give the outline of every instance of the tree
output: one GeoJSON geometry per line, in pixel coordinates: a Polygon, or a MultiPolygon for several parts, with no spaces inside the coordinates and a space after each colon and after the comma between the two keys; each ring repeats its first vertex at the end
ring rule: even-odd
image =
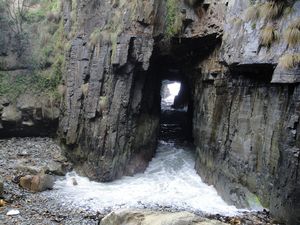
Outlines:
{"type": "Polygon", "coordinates": [[[29,5],[27,0],[0,0],[4,2],[4,5],[8,21],[11,29],[15,34],[19,34],[23,33],[23,24],[25,20],[26,16],[27,12],[28,14],[29,5]]]}
{"type": "Polygon", "coordinates": [[[13,34],[16,41],[16,45],[15,47],[18,57],[20,57],[24,51],[26,47],[25,48],[26,42],[26,33],[23,28],[27,13],[28,13],[29,7],[29,0],[0,0],[1,16],[2,19],[9,28],[9,29],[13,34]]]}

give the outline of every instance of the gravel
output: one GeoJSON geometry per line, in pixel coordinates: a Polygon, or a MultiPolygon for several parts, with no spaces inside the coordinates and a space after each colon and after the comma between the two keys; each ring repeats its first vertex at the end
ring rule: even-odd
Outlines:
{"type": "Polygon", "coordinates": [[[38,193],[32,193],[21,188],[17,182],[19,177],[27,174],[27,171],[24,171],[24,166],[33,167],[37,170],[41,170],[51,164],[59,162],[61,163],[65,163],[65,159],[61,154],[61,149],[55,142],[55,141],[49,138],[14,138],[10,139],[0,140],[0,177],[3,177],[4,181],[4,200],[7,204],[0,208],[0,224],[16,225],[19,224],[25,225],[40,224],[64,224],[68,225],[85,224],[91,225],[98,224],[99,218],[103,217],[102,215],[71,208],[66,205],[62,205],[55,199],[50,196],[51,190],[38,193]],[[12,209],[19,210],[20,214],[13,216],[9,216],[5,214],[12,209]],[[19,169],[21,163],[22,165],[22,170],[19,169]]]}

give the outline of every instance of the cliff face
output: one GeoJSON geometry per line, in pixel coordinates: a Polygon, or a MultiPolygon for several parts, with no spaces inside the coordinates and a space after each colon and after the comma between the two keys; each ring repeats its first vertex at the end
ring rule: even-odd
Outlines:
{"type": "Polygon", "coordinates": [[[153,33],[154,5],[153,1],[133,1],[129,3],[125,1],[93,1],[95,2],[78,1],[76,6],[69,4],[65,12],[66,18],[68,18],[68,9],[73,9],[77,14],[77,23],[83,25],[78,28],[78,34],[72,42],[68,55],[67,73],[65,79],[66,91],[65,112],[61,122],[61,130],[64,143],[68,146],[67,155],[76,162],[81,172],[92,178],[104,181],[108,181],[126,174],[132,174],[144,170],[154,153],[157,137],[159,121],[159,81],[154,75],[150,75],[149,63],[153,48],[153,33]]]}
{"type": "Polygon", "coordinates": [[[299,219],[299,136],[299,92],[298,77],[299,69],[298,64],[293,68],[285,68],[279,63],[285,54],[294,54],[299,52],[299,44],[292,46],[283,38],[283,34],[290,24],[299,18],[299,2],[294,4],[292,12],[274,21],[267,21],[263,18],[258,18],[254,21],[246,21],[245,14],[251,5],[248,1],[229,1],[224,29],[224,36],[221,49],[200,65],[202,69],[202,77],[198,77],[194,89],[194,109],[194,136],[197,149],[197,156],[196,167],[202,177],[208,182],[215,185],[226,200],[241,206],[251,203],[255,198],[249,191],[255,194],[265,207],[270,207],[272,213],[278,218],[287,220],[289,224],[299,224],[299,219]],[[274,26],[274,32],[278,32],[280,37],[269,46],[263,46],[261,38],[266,26],[274,26]],[[215,62],[221,62],[226,65],[225,68],[215,62]],[[235,20],[239,22],[229,22],[235,20]]]}
{"type": "Polygon", "coordinates": [[[256,2],[244,0],[217,1],[204,1],[191,5],[191,1],[121,1],[77,1],[77,5],[68,0],[64,4],[64,19],[66,32],[78,25],[67,56],[67,72],[64,77],[65,93],[65,102],[60,123],[60,135],[66,148],[66,153],[82,173],[94,179],[107,181],[143,170],[154,153],[158,133],[160,104],[160,81],[168,77],[177,80],[186,80],[189,85],[193,112],[193,133],[197,156],[196,169],[206,182],[215,185],[225,199],[241,207],[248,206],[259,199],[264,206],[270,207],[272,213],[290,224],[297,224],[299,220],[299,127],[299,63],[296,59],[300,43],[287,44],[282,34],[291,27],[290,21],[297,21],[300,11],[298,2],[287,1],[274,18],[258,17],[258,7],[266,7],[270,2],[262,1],[256,2]],[[292,55],[292,66],[282,63],[285,55],[292,55]]]}

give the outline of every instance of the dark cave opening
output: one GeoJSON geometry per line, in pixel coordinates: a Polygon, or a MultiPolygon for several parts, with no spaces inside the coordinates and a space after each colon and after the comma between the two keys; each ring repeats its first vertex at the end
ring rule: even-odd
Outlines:
{"type": "Polygon", "coordinates": [[[156,37],[153,52],[150,63],[149,74],[150,80],[155,80],[155,86],[151,93],[156,96],[158,87],[162,91],[166,82],[179,82],[181,87],[177,97],[175,97],[171,107],[167,109],[161,106],[163,94],[161,93],[160,98],[155,97],[156,105],[159,106],[160,112],[160,124],[159,139],[166,141],[179,142],[184,142],[193,143],[193,135],[194,93],[194,88],[196,77],[199,72],[199,63],[208,57],[220,44],[221,39],[214,34],[203,37],[187,38],[173,38],[169,40],[162,40],[160,36],[156,37]]]}
{"type": "Polygon", "coordinates": [[[156,79],[157,85],[160,85],[160,103],[156,102],[160,105],[160,124],[159,139],[166,141],[170,141],[180,143],[186,142],[189,143],[193,143],[193,95],[195,75],[198,71],[198,65],[201,60],[207,58],[219,43],[220,39],[213,35],[208,36],[210,37],[194,38],[175,38],[168,41],[170,42],[161,41],[158,37],[155,43],[153,54],[150,63],[150,69],[149,69],[152,79],[156,79]],[[166,83],[173,83],[177,82],[181,84],[180,90],[169,108],[166,108],[162,105],[164,94],[162,93],[165,87],[166,83]]]}

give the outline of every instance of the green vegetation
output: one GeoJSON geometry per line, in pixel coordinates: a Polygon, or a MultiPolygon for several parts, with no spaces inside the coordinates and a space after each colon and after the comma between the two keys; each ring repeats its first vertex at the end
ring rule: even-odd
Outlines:
{"type": "MultiPolygon", "coordinates": [[[[293,12],[293,4],[297,1],[275,0],[270,0],[263,3],[256,3],[256,1],[251,1],[249,7],[245,10],[244,14],[244,18],[247,22],[251,21],[252,23],[251,25],[252,29],[256,29],[256,19],[264,19],[266,23],[273,25],[268,25],[261,30],[260,39],[260,44],[263,46],[270,47],[272,43],[279,39],[279,33],[274,29],[275,20],[278,19],[284,15],[286,16],[293,12]]],[[[283,35],[285,40],[289,47],[293,47],[300,43],[300,20],[292,21],[283,35]]]]}
{"type": "Polygon", "coordinates": [[[64,55],[65,49],[67,42],[64,36],[64,31],[63,22],[60,18],[60,11],[61,9],[59,0],[50,1],[42,0],[40,7],[36,11],[37,16],[38,14],[44,15],[42,21],[39,21],[38,32],[39,32],[38,43],[35,47],[33,52],[32,63],[34,66],[34,74],[36,74],[32,76],[36,78],[33,80],[36,90],[46,93],[51,96],[58,96],[57,87],[60,84],[65,65],[65,59],[64,55]]]}
{"type": "Polygon", "coordinates": [[[95,45],[100,42],[101,37],[101,33],[100,29],[97,28],[91,33],[90,38],[90,43],[91,45],[95,45]]]}
{"type": "Polygon", "coordinates": [[[244,21],[240,18],[235,18],[233,21],[234,26],[238,28],[239,28],[243,25],[244,21]]]}
{"type": "Polygon", "coordinates": [[[248,21],[254,21],[258,19],[259,17],[260,12],[259,9],[258,5],[252,5],[246,9],[245,13],[244,17],[245,15],[245,20],[248,21]]]}
{"type": "Polygon", "coordinates": [[[106,96],[101,96],[100,95],[98,104],[99,106],[99,112],[103,113],[103,111],[107,110],[108,104],[108,97],[106,96]]]}
{"type": "Polygon", "coordinates": [[[286,54],[282,56],[279,60],[279,64],[278,64],[281,68],[286,69],[292,69],[300,65],[300,53],[289,53],[291,54],[286,54]]]}
{"type": "Polygon", "coordinates": [[[277,31],[275,30],[274,26],[270,25],[269,25],[265,27],[264,27],[261,32],[260,43],[263,46],[270,47],[272,43],[279,39],[279,35],[277,31]]]}
{"type": "MultiPolygon", "coordinates": [[[[114,39],[113,36],[114,36],[120,33],[116,32],[111,32],[107,30],[100,30],[99,28],[95,28],[95,29],[91,34],[89,40],[89,44],[92,46],[94,46],[101,42],[104,43],[112,43],[114,39]]],[[[116,43],[116,40],[115,41],[116,43]]]]}
{"type": "Polygon", "coordinates": [[[41,90],[46,94],[58,98],[59,94],[58,95],[57,87],[60,81],[57,77],[53,77],[46,73],[40,74],[36,73],[30,74],[25,74],[13,75],[9,73],[5,72],[0,72],[0,96],[4,96],[8,97],[12,99],[16,99],[20,94],[28,92],[33,93],[41,94],[41,90]]]}
{"type": "Polygon", "coordinates": [[[278,19],[283,15],[287,15],[291,13],[294,2],[291,2],[283,0],[271,0],[267,1],[264,3],[258,3],[257,4],[255,0],[251,1],[250,2],[250,6],[245,10],[244,15],[245,21],[254,21],[260,18],[263,19],[267,19],[265,20],[270,21],[278,19]]]}
{"type": "Polygon", "coordinates": [[[88,93],[89,85],[90,84],[86,83],[81,85],[81,90],[84,97],[86,97],[88,93]]]}
{"type": "MultiPolygon", "coordinates": [[[[1,69],[5,69],[6,64],[5,57],[1,60],[0,73],[0,95],[7,95],[15,98],[22,93],[27,92],[42,93],[47,94],[52,97],[56,97],[58,95],[57,86],[60,84],[64,68],[65,62],[64,52],[67,45],[67,42],[64,36],[64,31],[63,22],[60,15],[61,11],[60,0],[54,0],[50,1],[44,0],[31,0],[29,6],[24,13],[22,17],[22,39],[19,41],[26,41],[26,45],[19,45],[18,48],[24,47],[24,48],[15,63],[22,62],[24,66],[28,68],[26,71],[19,74],[3,71],[1,69]]],[[[19,35],[15,35],[14,38],[17,39],[19,35]]]]}
{"type": "Polygon", "coordinates": [[[178,0],[166,0],[167,8],[166,27],[166,34],[168,38],[178,35],[180,33],[182,26],[182,19],[181,14],[178,7],[178,0]]]}
{"type": "Polygon", "coordinates": [[[250,4],[253,5],[255,4],[255,0],[250,0],[250,4]]]}
{"type": "Polygon", "coordinates": [[[285,2],[283,1],[268,1],[270,2],[265,2],[260,8],[260,15],[265,18],[271,20],[278,19],[282,14],[284,10],[285,4],[285,2]]]}
{"type": "Polygon", "coordinates": [[[237,18],[233,18],[230,22],[232,24],[233,24],[234,31],[237,32],[240,30],[244,23],[244,22],[241,18],[235,17],[237,18]]]}
{"type": "Polygon", "coordinates": [[[297,20],[290,23],[287,29],[284,33],[284,37],[287,44],[291,47],[293,47],[300,43],[300,19],[297,19],[297,20]]]}

